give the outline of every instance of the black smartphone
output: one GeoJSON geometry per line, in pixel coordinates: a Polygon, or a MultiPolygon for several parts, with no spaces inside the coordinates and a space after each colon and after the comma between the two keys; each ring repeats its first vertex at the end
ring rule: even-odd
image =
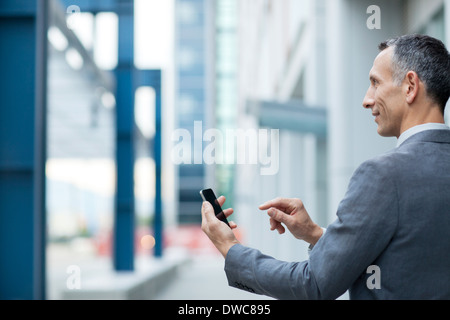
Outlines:
{"type": "Polygon", "coordinates": [[[215,214],[217,218],[225,223],[229,226],[230,226],[224,213],[220,205],[219,204],[217,199],[212,189],[205,189],[200,191],[200,195],[204,201],[208,201],[212,206],[214,209],[215,214]]]}

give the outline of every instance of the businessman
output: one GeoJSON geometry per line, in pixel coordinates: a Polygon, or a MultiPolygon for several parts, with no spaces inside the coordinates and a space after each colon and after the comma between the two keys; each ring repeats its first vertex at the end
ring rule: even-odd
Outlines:
{"type": "MultiPolygon", "coordinates": [[[[450,299],[450,128],[444,124],[444,110],[450,94],[450,55],[442,42],[431,37],[419,35],[405,35],[382,43],[369,75],[370,85],[363,102],[363,107],[371,111],[381,136],[399,138],[395,149],[365,162],[354,172],[345,195],[337,210],[337,219],[324,230],[312,221],[302,201],[298,199],[274,199],[260,206],[260,210],[267,210],[271,229],[283,234],[286,227],[297,238],[309,242],[311,249],[308,260],[299,262],[283,262],[240,244],[229,227],[214,217],[214,212],[208,203],[202,204],[202,229],[225,258],[225,271],[230,285],[241,289],[282,299],[336,299],[349,289],[350,299],[450,299]],[[368,270],[378,270],[380,278],[376,287],[371,285],[368,270]]],[[[232,208],[224,210],[227,217],[234,213],[232,208]]],[[[222,205],[226,198],[220,197],[219,201],[222,205]]]]}

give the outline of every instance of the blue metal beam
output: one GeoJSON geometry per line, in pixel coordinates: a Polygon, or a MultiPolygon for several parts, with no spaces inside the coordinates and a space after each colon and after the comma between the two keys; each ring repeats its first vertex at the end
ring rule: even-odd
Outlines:
{"type": "Polygon", "coordinates": [[[134,164],[135,160],[134,139],[135,124],[134,117],[134,90],[133,41],[134,35],[133,12],[133,1],[129,0],[117,0],[117,9],[119,24],[119,32],[118,65],[115,71],[117,84],[116,95],[116,156],[117,178],[117,188],[115,208],[114,231],[114,241],[113,262],[115,270],[120,271],[130,271],[134,270],[134,241],[135,219],[134,174],[134,164]]]}
{"type": "MultiPolygon", "coordinates": [[[[57,27],[64,35],[67,39],[70,47],[76,50],[83,58],[83,71],[88,74],[99,82],[107,89],[112,91],[112,89],[115,85],[113,76],[110,72],[102,70],[97,66],[92,55],[84,46],[73,30],[70,30],[67,25],[67,8],[74,3],[74,0],[64,1],[68,4],[65,7],[65,3],[60,3],[60,0],[49,1],[49,10],[50,14],[49,19],[49,24],[57,27]]],[[[80,1],[75,1],[78,5],[80,1]]]]}
{"type": "Polygon", "coordinates": [[[117,12],[117,0],[63,0],[59,1],[67,8],[72,5],[76,5],[80,8],[80,12],[89,12],[93,13],[104,12],[117,12]]]}
{"type": "Polygon", "coordinates": [[[0,4],[0,71],[0,144],[0,299],[45,299],[45,177],[46,105],[47,27],[48,2],[44,0],[3,0],[0,4]]]}
{"type": "Polygon", "coordinates": [[[162,169],[162,109],[161,86],[161,70],[136,70],[136,78],[137,86],[151,86],[155,91],[156,100],[155,103],[155,135],[153,141],[153,155],[155,163],[155,196],[154,207],[155,211],[154,216],[154,227],[153,225],[155,241],[154,253],[155,257],[161,257],[163,253],[163,218],[161,173],[162,169]]]}
{"type": "MultiPolygon", "coordinates": [[[[154,256],[161,257],[163,252],[163,222],[162,215],[163,211],[162,204],[162,187],[161,183],[162,179],[161,173],[162,169],[162,132],[161,87],[155,84],[154,88],[156,93],[155,112],[155,126],[154,149],[155,173],[155,211],[154,224],[155,246],[154,256]]],[[[160,84],[161,76],[159,71],[159,82],[160,84]]]]}

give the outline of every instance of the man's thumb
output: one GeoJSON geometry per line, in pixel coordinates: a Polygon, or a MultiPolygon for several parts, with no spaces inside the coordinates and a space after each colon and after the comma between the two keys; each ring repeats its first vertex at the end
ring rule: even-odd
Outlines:
{"type": "Polygon", "coordinates": [[[211,215],[214,211],[211,204],[209,202],[205,201],[203,201],[202,206],[201,213],[202,211],[203,218],[208,219],[209,219],[211,215]]]}
{"type": "Polygon", "coordinates": [[[268,215],[273,219],[276,221],[286,224],[287,223],[289,223],[291,216],[275,208],[270,208],[268,211],[268,215]]]}

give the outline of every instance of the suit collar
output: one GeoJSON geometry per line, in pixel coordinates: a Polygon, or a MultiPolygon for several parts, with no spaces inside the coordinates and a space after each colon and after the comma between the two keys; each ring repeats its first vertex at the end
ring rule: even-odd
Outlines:
{"type": "Polygon", "coordinates": [[[397,142],[397,147],[399,146],[410,137],[420,132],[428,130],[446,130],[450,129],[446,124],[440,123],[424,123],[426,124],[417,125],[413,127],[410,128],[401,134],[397,142]]]}
{"type": "Polygon", "coordinates": [[[450,129],[442,129],[440,130],[427,130],[419,132],[407,138],[399,147],[412,143],[423,142],[447,143],[449,143],[450,145],[450,129]]]}

